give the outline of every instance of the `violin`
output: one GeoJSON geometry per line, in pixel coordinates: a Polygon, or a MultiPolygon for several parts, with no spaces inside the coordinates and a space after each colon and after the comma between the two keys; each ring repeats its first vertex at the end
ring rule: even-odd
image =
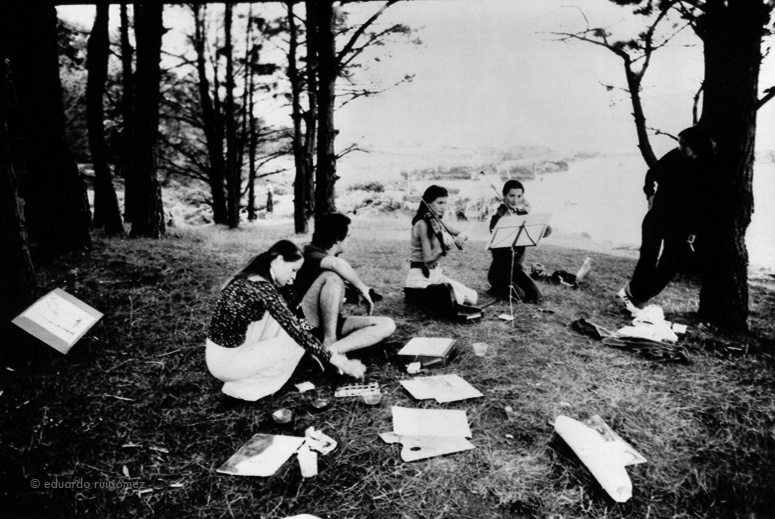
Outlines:
{"type": "Polygon", "coordinates": [[[421,201],[428,210],[423,217],[432,230],[434,234],[442,245],[442,255],[446,255],[446,252],[451,249],[450,241],[456,246],[458,250],[463,250],[463,247],[456,242],[454,237],[442,220],[438,217],[430,206],[425,200],[421,198],[421,201]]]}

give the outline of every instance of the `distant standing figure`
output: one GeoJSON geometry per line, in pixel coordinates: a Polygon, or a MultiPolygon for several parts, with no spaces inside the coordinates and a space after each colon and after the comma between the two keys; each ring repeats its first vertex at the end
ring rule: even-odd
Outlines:
{"type": "Polygon", "coordinates": [[[222,390],[227,395],[240,399],[254,401],[274,393],[288,381],[306,351],[321,361],[327,361],[349,375],[362,379],[365,369],[360,361],[347,359],[337,348],[336,342],[327,347],[309,333],[287,307],[277,288],[292,283],[304,260],[301,251],[292,241],[281,240],[252,260],[226,283],[215,306],[207,335],[205,356],[207,366],[212,375],[224,382],[222,390]]]}
{"type": "Polygon", "coordinates": [[[705,218],[710,201],[708,192],[714,181],[712,175],[714,143],[705,130],[697,125],[679,132],[678,148],[672,150],[662,157],[647,173],[643,190],[648,200],[648,209],[642,224],[642,240],[638,263],[628,284],[618,292],[617,296],[631,313],[635,313],[667,286],[679,269],[681,258],[687,250],[694,250],[696,238],[705,218]]]}

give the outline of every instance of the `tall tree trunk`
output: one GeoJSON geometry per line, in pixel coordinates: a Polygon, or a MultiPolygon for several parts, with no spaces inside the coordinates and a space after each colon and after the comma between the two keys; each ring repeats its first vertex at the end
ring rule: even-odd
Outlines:
{"type": "Polygon", "coordinates": [[[237,144],[235,117],[234,88],[235,84],[234,77],[232,36],[233,5],[230,1],[225,3],[225,41],[224,52],[226,56],[226,97],[225,101],[226,129],[226,140],[227,146],[226,165],[227,177],[226,177],[228,222],[229,228],[238,228],[240,218],[241,182],[241,170],[237,154],[238,142],[237,144]]]}
{"type": "Polygon", "coordinates": [[[314,197],[316,168],[315,162],[317,139],[318,94],[317,89],[318,82],[317,77],[319,62],[317,48],[317,26],[314,8],[313,4],[314,0],[306,0],[306,12],[305,25],[307,32],[307,43],[306,47],[307,55],[307,82],[306,89],[308,100],[308,111],[304,114],[305,130],[303,159],[304,175],[302,184],[304,191],[303,199],[308,203],[304,208],[305,222],[306,229],[309,219],[314,216],[315,202],[314,197]]]}
{"type": "Polygon", "coordinates": [[[162,19],[163,3],[150,0],[135,2],[135,29],[137,46],[136,93],[134,107],[135,127],[133,132],[135,148],[135,179],[137,183],[137,211],[132,217],[131,237],[159,238],[165,233],[165,226],[160,183],[157,176],[156,161],[156,148],[158,133],[161,71],[160,67],[162,35],[164,31],[162,19]]]}
{"type": "Polygon", "coordinates": [[[87,120],[90,148],[95,173],[94,196],[94,211],[93,226],[104,228],[109,235],[120,234],[124,232],[118,201],[107,156],[104,129],[104,117],[103,100],[108,71],[109,43],[108,27],[109,21],[109,4],[97,4],[93,28],[88,43],[87,65],[88,75],[86,92],[87,112],[87,120]]]}
{"type": "Polygon", "coordinates": [[[305,167],[304,140],[302,125],[303,114],[301,105],[302,79],[298,69],[297,59],[298,45],[298,33],[292,1],[287,3],[289,31],[288,76],[291,85],[292,117],[293,127],[292,146],[295,168],[294,191],[294,225],[296,234],[302,234],[308,232],[309,197],[311,193],[307,191],[309,170],[305,167]]]}
{"type": "Polygon", "coordinates": [[[220,123],[215,111],[210,93],[210,85],[206,71],[205,43],[206,39],[205,23],[199,5],[194,5],[195,27],[194,45],[197,55],[198,86],[203,120],[203,126],[209,158],[208,179],[211,191],[213,216],[215,224],[227,224],[228,220],[224,187],[225,177],[225,168],[223,142],[223,136],[220,123]]]}
{"type": "Polygon", "coordinates": [[[0,334],[7,339],[7,327],[11,326],[10,320],[33,302],[36,290],[35,274],[29,251],[23,205],[18,193],[18,186],[10,149],[10,137],[9,129],[11,96],[10,92],[9,71],[7,66],[8,50],[8,42],[5,36],[10,32],[6,25],[7,18],[0,21],[0,295],[0,334]]]}
{"type": "Polygon", "coordinates": [[[319,82],[317,90],[318,110],[318,130],[317,167],[315,193],[315,214],[317,218],[329,212],[336,211],[335,198],[335,182],[339,178],[336,174],[335,133],[334,115],[336,83],[338,68],[334,28],[335,22],[333,4],[332,0],[321,0],[314,3],[317,32],[317,45],[319,60],[318,76],[319,82]]]}
{"type": "Polygon", "coordinates": [[[252,9],[251,7],[248,21],[248,25],[246,45],[246,65],[245,69],[247,88],[247,96],[244,113],[249,123],[247,131],[242,133],[248,135],[248,159],[249,163],[248,180],[248,220],[252,221],[257,220],[256,207],[255,183],[257,174],[256,167],[256,157],[258,141],[257,122],[254,112],[254,100],[255,80],[254,67],[258,62],[257,53],[252,45],[252,9]]]}
{"type": "Polygon", "coordinates": [[[91,216],[85,186],[66,141],[56,33],[57,16],[54,6],[44,0],[32,0],[23,4],[15,2],[6,7],[12,83],[18,101],[23,159],[26,163],[26,171],[22,176],[26,221],[34,258],[51,258],[65,252],[82,249],[91,245],[89,230],[91,216]]]}
{"type": "Polygon", "coordinates": [[[706,12],[697,30],[704,43],[705,80],[703,109],[700,123],[707,128],[717,141],[717,158],[718,170],[712,191],[723,195],[725,203],[715,204],[710,225],[712,243],[709,247],[700,295],[700,314],[703,319],[723,328],[738,331],[747,329],[748,305],[748,290],[747,277],[748,255],[745,243],[745,236],[753,210],[752,178],[753,174],[758,86],[765,7],[762,0],[742,1],[711,0],[707,3],[706,12]]]}
{"type": "Polygon", "coordinates": [[[256,167],[257,135],[255,118],[252,114],[250,115],[249,146],[248,152],[249,158],[248,185],[248,220],[253,221],[257,219],[256,204],[255,183],[257,175],[256,167]]]}
{"type": "Polygon", "coordinates": [[[259,46],[253,44],[253,27],[252,4],[248,11],[245,42],[244,75],[243,79],[242,114],[242,123],[239,141],[239,156],[241,165],[245,147],[247,143],[248,151],[247,207],[247,221],[256,220],[255,193],[256,167],[255,163],[256,149],[253,144],[257,144],[256,125],[253,102],[255,65],[259,62],[259,46]]]}
{"type": "Polygon", "coordinates": [[[121,29],[122,91],[122,111],[123,123],[121,156],[122,160],[121,170],[124,181],[124,218],[126,222],[131,222],[136,209],[132,205],[138,198],[137,193],[134,159],[134,152],[135,148],[133,131],[135,127],[134,116],[134,95],[135,85],[133,69],[133,60],[134,50],[131,45],[129,37],[129,20],[126,2],[122,2],[120,7],[121,29]]]}

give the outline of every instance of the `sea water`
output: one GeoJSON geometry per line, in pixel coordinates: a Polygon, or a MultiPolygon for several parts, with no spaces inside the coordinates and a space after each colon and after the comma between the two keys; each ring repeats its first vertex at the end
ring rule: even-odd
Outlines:
{"type": "MultiPolygon", "coordinates": [[[[525,196],[533,205],[533,212],[553,212],[552,225],[571,233],[586,233],[595,241],[609,241],[615,244],[639,244],[641,223],[648,206],[643,190],[646,168],[641,157],[634,155],[599,157],[573,162],[567,172],[545,174],[525,183],[526,191],[525,196]]],[[[754,200],[754,212],[746,236],[750,266],[775,270],[775,161],[760,161],[755,164],[753,184],[754,200]]],[[[723,193],[718,193],[718,203],[724,203],[726,198],[723,193]]]]}

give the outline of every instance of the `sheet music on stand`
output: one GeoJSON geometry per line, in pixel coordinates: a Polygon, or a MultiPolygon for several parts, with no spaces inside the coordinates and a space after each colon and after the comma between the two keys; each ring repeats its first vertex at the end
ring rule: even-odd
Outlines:
{"type": "MultiPolygon", "coordinates": [[[[512,215],[501,217],[493,228],[490,239],[487,245],[487,250],[508,248],[512,250],[512,263],[509,273],[509,297],[510,321],[513,328],[514,325],[514,311],[513,304],[515,297],[515,289],[513,283],[514,261],[514,248],[522,246],[537,246],[545,234],[551,214],[540,214],[536,215],[512,215]]],[[[520,300],[517,294],[516,300],[520,300]]]]}
{"type": "Polygon", "coordinates": [[[539,242],[543,237],[552,214],[548,214],[528,215],[511,215],[500,218],[493,229],[490,239],[487,245],[487,250],[491,249],[524,246],[537,246],[539,242]]]}

